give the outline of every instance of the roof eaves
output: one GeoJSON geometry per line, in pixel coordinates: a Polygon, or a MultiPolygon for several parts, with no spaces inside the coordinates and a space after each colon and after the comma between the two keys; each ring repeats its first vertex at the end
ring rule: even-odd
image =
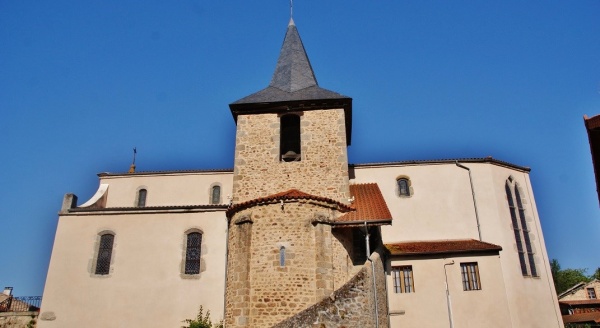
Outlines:
{"type": "Polygon", "coordinates": [[[154,171],[143,171],[131,173],[125,172],[116,173],[106,172],[102,172],[97,174],[98,177],[106,177],[129,176],[140,176],[149,175],[172,174],[178,174],[201,173],[233,173],[233,169],[229,168],[230,169],[207,169],[185,170],[176,170],[154,171]]]}
{"type": "Polygon", "coordinates": [[[420,160],[411,160],[401,161],[385,162],[365,163],[351,164],[348,166],[357,168],[366,167],[393,166],[399,165],[403,166],[408,165],[416,165],[439,164],[452,164],[458,161],[460,163],[488,163],[500,166],[507,167],[525,172],[530,172],[532,168],[513,164],[508,162],[495,159],[490,156],[483,158],[468,158],[446,159],[420,160]]]}
{"type": "Polygon", "coordinates": [[[99,212],[150,212],[154,211],[177,210],[192,210],[196,209],[217,210],[225,210],[230,206],[227,204],[211,204],[207,205],[181,205],[159,206],[131,207],[105,207],[83,208],[73,208],[68,210],[68,213],[76,213],[99,212]]]}
{"type": "Polygon", "coordinates": [[[351,211],[354,209],[347,205],[329,198],[308,194],[294,189],[286,191],[263,197],[257,198],[232,205],[227,211],[227,216],[231,217],[236,213],[242,210],[252,207],[265,204],[274,204],[282,201],[305,200],[311,200],[326,203],[332,205],[342,212],[351,211]]]}
{"type": "Polygon", "coordinates": [[[425,255],[448,254],[481,253],[491,252],[495,253],[502,250],[501,246],[485,242],[472,239],[465,239],[461,240],[442,240],[420,241],[393,243],[385,244],[385,247],[391,255],[402,256],[416,256],[425,255]],[[407,248],[412,250],[405,251],[401,248],[407,248]],[[448,248],[440,248],[446,244],[448,248]]]}

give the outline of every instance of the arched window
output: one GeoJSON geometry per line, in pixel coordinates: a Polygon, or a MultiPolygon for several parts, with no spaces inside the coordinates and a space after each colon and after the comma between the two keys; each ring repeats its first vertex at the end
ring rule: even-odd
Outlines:
{"type": "Polygon", "coordinates": [[[301,149],[300,126],[300,116],[294,114],[282,115],[280,121],[280,160],[285,162],[298,161],[301,159],[301,149]]]}
{"type": "Polygon", "coordinates": [[[532,276],[537,277],[538,275],[536,268],[533,250],[531,243],[530,232],[527,225],[525,211],[519,189],[519,185],[510,177],[506,180],[505,188],[511,219],[514,235],[518,253],[521,268],[523,276],[532,276]]]}
{"type": "Polygon", "coordinates": [[[411,195],[410,188],[410,182],[408,178],[402,177],[397,179],[398,196],[402,196],[407,197],[411,195]]]}
{"type": "Polygon", "coordinates": [[[219,185],[215,185],[211,187],[211,195],[210,204],[220,204],[221,202],[220,197],[221,199],[221,188],[219,185]]]}
{"type": "Polygon", "coordinates": [[[100,241],[97,253],[96,265],[95,270],[95,274],[101,275],[105,275],[109,274],[112,254],[113,245],[114,241],[114,235],[110,233],[105,233],[100,236],[100,241]]]}
{"type": "Polygon", "coordinates": [[[284,246],[281,246],[279,252],[279,257],[280,267],[285,267],[285,252],[286,250],[284,246]]]}
{"type": "Polygon", "coordinates": [[[138,190],[137,201],[137,207],[145,207],[146,205],[147,190],[145,189],[140,189],[138,190]]]}
{"type": "Polygon", "coordinates": [[[202,234],[199,232],[192,232],[187,234],[186,256],[185,263],[185,267],[184,274],[200,274],[200,269],[202,234]]]}

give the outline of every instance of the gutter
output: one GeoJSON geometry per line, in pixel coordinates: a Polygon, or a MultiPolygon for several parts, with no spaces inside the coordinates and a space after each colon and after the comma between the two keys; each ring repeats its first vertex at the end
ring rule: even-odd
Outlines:
{"type": "Polygon", "coordinates": [[[481,231],[477,205],[476,202],[476,198],[473,183],[471,172],[470,168],[467,167],[461,164],[460,164],[457,159],[455,162],[456,166],[467,170],[468,171],[471,190],[475,213],[476,219],[477,229],[478,233],[479,241],[482,241],[481,231]]]}
{"type": "MultiPolygon", "coordinates": [[[[333,226],[342,225],[348,225],[353,226],[360,225],[362,221],[336,221],[327,223],[333,226]]],[[[366,224],[367,222],[370,224],[379,224],[379,225],[387,223],[391,223],[392,219],[388,219],[382,219],[365,221],[362,223],[366,224]]]]}

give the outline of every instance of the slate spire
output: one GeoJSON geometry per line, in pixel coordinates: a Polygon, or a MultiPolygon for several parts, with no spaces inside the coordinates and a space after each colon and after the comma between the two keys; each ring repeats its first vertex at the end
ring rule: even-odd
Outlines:
{"type": "Polygon", "coordinates": [[[320,87],[317,83],[313,70],[293,19],[290,19],[277,64],[270,83],[266,88],[233,102],[229,106],[235,121],[240,114],[245,114],[288,111],[294,109],[306,110],[329,109],[344,109],[345,115],[348,145],[350,145],[352,108],[352,98],[343,95],[320,87]]]}
{"type": "Polygon", "coordinates": [[[231,104],[232,111],[236,111],[241,108],[237,105],[248,104],[262,104],[280,102],[299,101],[329,99],[342,99],[346,102],[352,99],[338,93],[324,89],[318,86],[317,81],[306,52],[293,19],[290,19],[277,64],[270,83],[268,87],[255,93],[245,97],[231,104]]]}
{"type": "Polygon", "coordinates": [[[318,85],[313,70],[292,17],[288,25],[287,30],[280,53],[276,68],[271,81],[269,85],[287,92],[294,92],[309,87],[318,85]]]}

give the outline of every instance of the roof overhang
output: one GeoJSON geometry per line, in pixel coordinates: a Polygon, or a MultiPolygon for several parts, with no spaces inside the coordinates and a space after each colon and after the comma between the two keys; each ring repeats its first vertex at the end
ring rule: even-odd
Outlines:
{"type": "Polygon", "coordinates": [[[389,253],[396,256],[411,256],[459,254],[466,253],[497,253],[502,250],[501,246],[485,242],[472,239],[462,239],[460,240],[441,240],[419,241],[412,241],[393,243],[386,243],[385,246],[389,253]]]}
{"type": "Polygon", "coordinates": [[[233,117],[236,123],[239,115],[250,115],[270,113],[281,114],[291,112],[316,110],[343,109],[345,118],[346,136],[347,145],[351,145],[352,117],[352,98],[345,97],[339,98],[312,99],[296,100],[276,101],[249,103],[241,103],[237,102],[229,105],[233,117]]]}
{"type": "Polygon", "coordinates": [[[584,115],[584,123],[588,136],[593,165],[595,175],[597,194],[598,192],[599,205],[600,203],[600,188],[599,190],[600,182],[600,115],[593,116],[588,118],[587,115],[584,115]]]}

